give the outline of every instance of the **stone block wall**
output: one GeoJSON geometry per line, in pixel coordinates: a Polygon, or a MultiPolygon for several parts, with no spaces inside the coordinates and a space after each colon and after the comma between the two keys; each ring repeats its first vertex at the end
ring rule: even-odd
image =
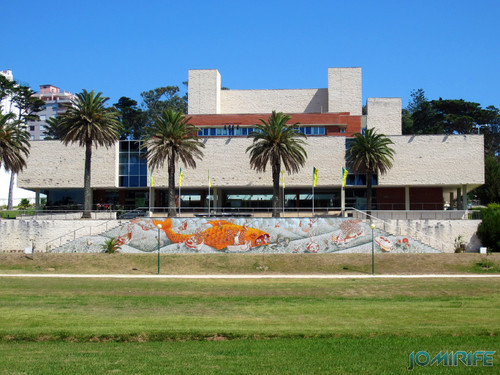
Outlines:
{"type": "MultiPolygon", "coordinates": [[[[94,246],[93,252],[100,252],[99,245],[106,238],[123,238],[124,252],[145,251],[152,251],[156,249],[157,233],[156,225],[162,222],[162,247],[168,245],[168,252],[199,252],[204,245],[209,246],[202,251],[214,252],[228,246],[228,251],[240,252],[244,251],[269,252],[369,252],[371,247],[371,232],[368,221],[356,219],[324,218],[287,218],[277,219],[255,218],[225,218],[221,221],[215,218],[180,218],[161,221],[142,218],[122,223],[118,221],[72,220],[0,220],[0,252],[21,251],[34,244],[35,252],[42,252],[55,249],[60,252],[82,251],[94,246]],[[214,231],[228,232],[222,237],[212,236],[230,241],[224,244],[211,243],[208,237],[201,241],[202,237],[214,231]],[[254,234],[270,245],[261,248],[254,234]],[[173,232],[177,240],[169,244],[166,237],[173,232]],[[64,236],[61,241],[52,241],[60,236],[64,236]],[[98,239],[100,233],[105,237],[98,239]],[[71,233],[78,229],[75,235],[71,233]],[[77,243],[76,247],[71,245],[77,243]]],[[[389,220],[384,222],[376,221],[375,233],[378,246],[390,245],[385,252],[454,252],[455,239],[461,236],[467,245],[467,251],[477,251],[481,245],[475,234],[480,220],[389,220]],[[434,249],[426,249],[426,245],[432,246],[434,249]]]]}
{"type": "MultiPolygon", "coordinates": [[[[28,189],[43,188],[82,188],[84,181],[85,148],[81,147],[77,144],[70,144],[66,146],[59,141],[47,141],[33,141],[27,161],[27,166],[18,176],[18,186],[28,189]]],[[[114,187],[118,187],[118,174],[116,173],[118,166],[118,142],[115,145],[108,149],[104,147],[94,148],[92,155],[92,163],[91,186],[95,188],[114,187]]]]}
{"type": "Polygon", "coordinates": [[[458,185],[467,184],[471,187],[480,185],[484,183],[483,135],[427,135],[425,136],[394,136],[390,137],[395,144],[391,146],[395,151],[393,166],[385,175],[379,176],[379,186],[387,186],[458,185]]]}
{"type": "Polygon", "coordinates": [[[270,113],[274,110],[286,113],[323,113],[328,112],[328,89],[297,89],[293,90],[221,90],[221,114],[253,114],[270,113]]]}
{"type": "MultiPolygon", "coordinates": [[[[197,161],[197,169],[183,168],[183,187],[191,187],[208,186],[208,171],[210,171],[212,186],[232,186],[247,187],[263,186],[268,187],[272,186],[272,180],[270,167],[263,173],[258,173],[249,166],[249,154],[244,151],[251,145],[251,139],[243,138],[223,138],[215,137],[204,140],[206,147],[203,151],[205,156],[202,161],[197,161]]],[[[287,187],[298,186],[311,186],[313,166],[319,170],[318,181],[318,186],[339,186],[341,182],[341,169],[344,165],[345,137],[308,137],[306,141],[308,145],[305,148],[308,156],[304,167],[296,174],[289,175],[285,174],[285,182],[287,187]]],[[[155,170],[153,176],[155,186],[168,186],[167,166],[163,168],[155,170]]],[[[178,184],[178,174],[176,174],[176,184],[178,184]]]]}
{"type": "Polygon", "coordinates": [[[482,220],[387,220],[385,221],[375,221],[376,227],[391,233],[410,236],[446,253],[453,253],[455,250],[455,240],[461,235],[466,245],[466,251],[471,252],[477,252],[482,245],[476,234],[478,226],[482,220]]]}
{"type": "Polygon", "coordinates": [[[401,98],[367,98],[367,128],[376,128],[377,132],[387,135],[402,135],[401,105],[401,98]]]}
{"type": "Polygon", "coordinates": [[[33,244],[36,252],[45,252],[47,244],[50,243],[55,246],[73,239],[72,232],[76,230],[76,237],[101,233],[118,225],[121,221],[85,220],[5,220],[0,220],[0,252],[5,252],[14,250],[21,251],[33,244]],[[61,242],[52,240],[64,235],[61,242]]]}
{"type": "Polygon", "coordinates": [[[190,114],[220,114],[221,106],[221,77],[219,72],[215,68],[210,70],[189,70],[188,77],[188,89],[189,93],[188,112],[190,114]]]}
{"type": "Polygon", "coordinates": [[[354,68],[328,68],[328,104],[329,112],[350,112],[351,115],[362,115],[362,85],[361,68],[358,67],[354,68]]]}

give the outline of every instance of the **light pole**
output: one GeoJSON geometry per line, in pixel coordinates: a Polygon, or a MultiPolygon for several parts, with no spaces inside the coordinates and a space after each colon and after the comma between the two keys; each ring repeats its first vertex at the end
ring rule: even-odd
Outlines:
{"type": "Polygon", "coordinates": [[[160,231],[162,227],[161,224],[159,224],[157,225],[158,231],[157,242],[158,254],[158,258],[157,262],[158,266],[158,276],[160,273],[160,233],[161,233],[160,231]]]}
{"type": "Polygon", "coordinates": [[[372,275],[374,275],[375,270],[374,265],[375,267],[374,260],[374,232],[375,226],[372,222],[370,225],[370,227],[372,231],[372,275]]]}

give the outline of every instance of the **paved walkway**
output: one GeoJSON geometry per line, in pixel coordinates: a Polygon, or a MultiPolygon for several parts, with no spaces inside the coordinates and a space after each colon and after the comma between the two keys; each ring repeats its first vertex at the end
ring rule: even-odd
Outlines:
{"type": "Polygon", "coordinates": [[[500,278],[500,274],[431,274],[399,275],[394,274],[380,275],[358,274],[346,275],[332,275],[327,274],[321,275],[317,274],[301,275],[287,275],[273,274],[259,275],[255,274],[241,275],[234,274],[222,275],[218,274],[212,275],[144,275],[119,274],[0,274],[0,277],[13,277],[52,278],[118,278],[141,279],[358,279],[381,278],[399,278],[403,279],[410,278],[500,278]]]}

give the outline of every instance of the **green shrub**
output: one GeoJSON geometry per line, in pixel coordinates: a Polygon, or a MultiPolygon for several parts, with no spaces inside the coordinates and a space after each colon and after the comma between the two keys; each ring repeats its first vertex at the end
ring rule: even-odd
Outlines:
{"type": "Polygon", "coordinates": [[[18,206],[19,209],[25,209],[29,207],[30,207],[30,203],[29,199],[25,198],[22,198],[18,206]]]}
{"type": "Polygon", "coordinates": [[[477,234],[483,245],[487,247],[494,252],[500,252],[500,204],[492,203],[486,208],[481,210],[482,222],[478,227],[477,234]]]}
{"type": "Polygon", "coordinates": [[[101,245],[101,249],[102,247],[104,253],[114,253],[118,251],[121,247],[117,238],[111,238],[107,240],[101,245]]]}

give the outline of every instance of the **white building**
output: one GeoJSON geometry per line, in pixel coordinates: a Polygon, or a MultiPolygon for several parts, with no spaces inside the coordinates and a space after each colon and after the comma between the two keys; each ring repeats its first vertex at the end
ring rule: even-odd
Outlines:
{"type": "MultiPolygon", "coordinates": [[[[292,117],[291,122],[300,122],[303,131],[307,136],[307,163],[298,174],[285,175],[284,207],[288,210],[310,210],[312,203],[311,189],[313,166],[319,170],[314,205],[319,210],[333,211],[340,207],[341,171],[345,164],[346,143],[353,134],[368,128],[375,128],[392,139],[396,153],[393,168],[385,175],[375,177],[374,201],[378,209],[401,210],[442,210],[447,202],[457,199],[458,208],[465,206],[466,192],[484,183],[483,135],[443,135],[421,136],[401,135],[401,98],[367,98],[367,115],[362,115],[362,89],[361,68],[330,68],[326,77],[327,88],[291,90],[221,90],[221,76],[217,70],[189,70],[189,114],[192,123],[200,128],[199,134],[205,144],[204,157],[194,170],[183,166],[182,207],[204,207],[209,203],[220,210],[234,208],[243,210],[269,209],[272,190],[271,171],[261,175],[250,168],[248,155],[245,151],[252,141],[246,136],[260,119],[267,119],[273,110],[285,112],[292,117]],[[208,173],[210,173],[211,189],[208,199],[208,173]]],[[[153,171],[154,187],[150,189],[150,178],[146,163],[141,157],[143,153],[135,142],[122,141],[110,149],[99,148],[94,151],[92,165],[92,184],[94,191],[94,204],[106,203],[130,207],[149,205],[163,208],[167,203],[166,187],[168,178],[166,169],[153,171]],[[150,190],[155,190],[154,202],[148,203],[150,190]]],[[[19,176],[19,186],[46,194],[49,204],[81,204],[83,200],[84,149],[75,145],[66,147],[57,141],[34,141],[27,167],[19,176]]],[[[366,176],[349,174],[346,189],[346,207],[365,208],[366,176]]]]}
{"type": "Polygon", "coordinates": [[[49,84],[50,85],[40,85],[40,89],[39,93],[32,95],[35,97],[44,101],[45,103],[44,109],[36,114],[41,118],[37,121],[29,121],[27,124],[27,130],[29,131],[31,140],[40,140],[45,138],[44,132],[46,128],[46,121],[51,118],[55,118],[65,113],[67,109],[67,106],[71,105],[73,100],[75,99],[75,95],[69,92],[63,91],[61,92],[59,88],[49,84]]]}

